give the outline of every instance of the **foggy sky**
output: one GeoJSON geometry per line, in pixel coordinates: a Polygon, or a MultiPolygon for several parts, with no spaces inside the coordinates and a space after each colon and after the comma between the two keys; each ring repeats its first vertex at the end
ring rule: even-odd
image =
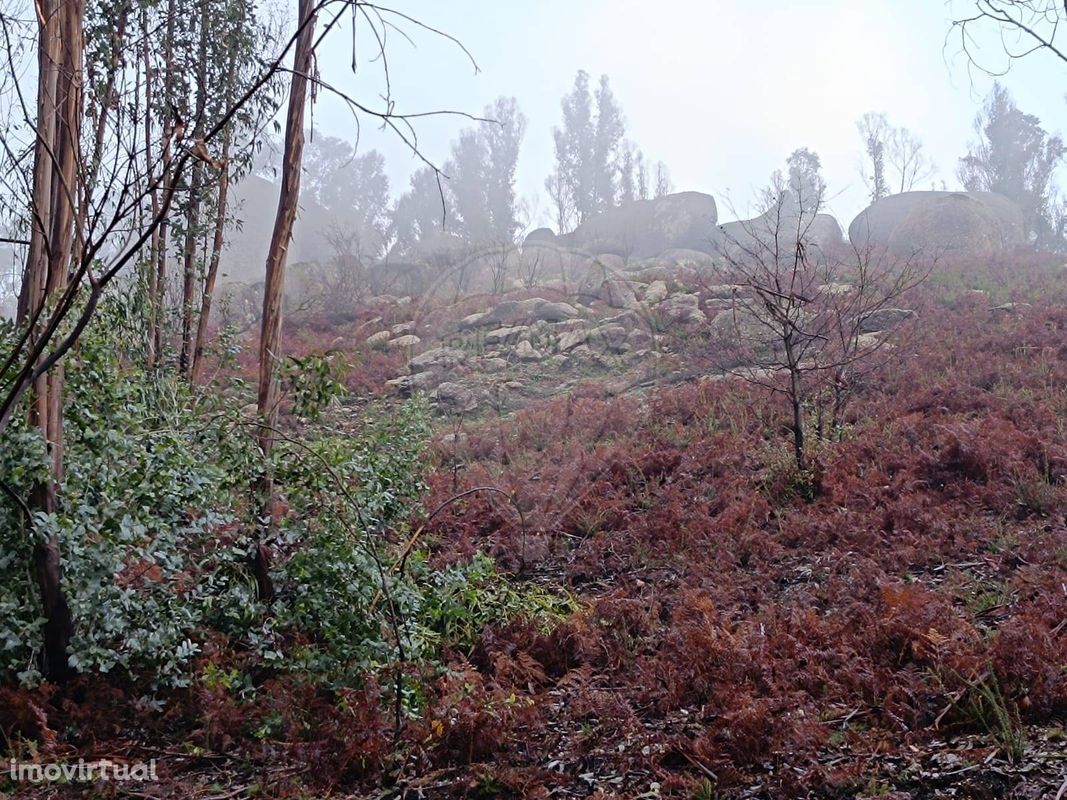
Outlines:
{"type": "MultiPolygon", "coordinates": [[[[577,70],[608,75],[629,124],[629,134],[651,160],[666,161],[678,190],[700,190],[717,196],[722,220],[750,210],[755,192],[793,149],[806,145],[820,154],[830,193],[830,209],[845,225],[865,204],[866,191],[857,172],[863,154],[855,122],[866,111],[886,111],[891,123],[918,132],[940,169],[935,179],[957,189],[956,162],[973,136],[972,119],[993,79],[968,67],[955,38],[946,42],[953,4],[934,0],[807,0],[803,2],[734,0],[542,0],[534,4],[507,0],[410,0],[397,7],[461,40],[478,62],[479,74],[456,45],[408,26],[416,47],[394,34],[387,44],[393,94],[402,112],[454,109],[477,113],[498,95],[514,95],[529,120],[517,177],[520,198],[540,196],[538,222],[550,220],[543,182],[553,164],[551,128],[560,122],[560,99],[571,87],[577,70]]],[[[1067,68],[1056,59],[1035,53],[1002,78],[1023,110],[1038,115],[1048,131],[1067,130],[1067,68]]],[[[370,102],[382,90],[381,70],[364,41],[356,77],[351,74],[351,33],[347,27],[326,40],[318,61],[324,77],[370,102]]],[[[359,150],[375,147],[384,152],[394,194],[405,189],[410,172],[419,165],[395,136],[364,125],[359,150]]],[[[451,118],[420,121],[420,148],[437,165],[447,159],[449,140],[469,121],[451,118]]],[[[314,112],[314,126],[327,134],[353,139],[356,131],[349,111],[338,101],[321,95],[314,112]]],[[[989,67],[1004,66],[998,41],[984,40],[989,67]]]]}

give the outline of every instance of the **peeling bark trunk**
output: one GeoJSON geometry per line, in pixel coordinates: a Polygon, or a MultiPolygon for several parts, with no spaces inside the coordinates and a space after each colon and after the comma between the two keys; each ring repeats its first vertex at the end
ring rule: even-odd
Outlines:
{"type": "MultiPolygon", "coordinates": [[[[84,0],[42,0],[39,5],[39,39],[38,110],[31,205],[31,237],[18,309],[20,323],[31,325],[31,343],[39,334],[34,330],[50,298],[67,287],[75,241],[82,243],[77,214],[82,183],[80,141],[82,118],[82,78],[84,39],[84,0]]],[[[69,678],[68,648],[73,624],[62,586],[62,565],[58,539],[49,536],[34,547],[34,574],[40,592],[44,626],[44,644],[40,658],[42,673],[49,680],[60,682],[69,678]]],[[[51,464],[51,478],[33,488],[29,506],[47,513],[55,511],[63,467],[63,370],[57,366],[35,382],[29,414],[30,422],[42,432],[51,464]]]]}
{"type": "MultiPolygon", "coordinates": [[[[273,446],[278,420],[279,387],[276,372],[276,361],[280,355],[283,289],[287,256],[299,200],[301,166],[304,142],[303,128],[309,75],[313,67],[315,21],[313,0],[299,0],[298,34],[287,114],[280,193],[276,217],[267,258],[259,357],[258,410],[260,422],[259,445],[266,461],[273,446]]],[[[269,576],[269,554],[261,541],[253,552],[253,568],[262,597],[268,601],[274,595],[269,576]]],[[[270,505],[273,489],[271,476],[267,470],[258,488],[263,507],[264,525],[270,525],[270,505]]]]}

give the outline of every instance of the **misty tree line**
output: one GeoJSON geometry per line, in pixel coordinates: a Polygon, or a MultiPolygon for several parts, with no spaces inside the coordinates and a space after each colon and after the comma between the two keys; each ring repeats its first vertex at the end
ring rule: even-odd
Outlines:
{"type": "MultiPolygon", "coordinates": [[[[528,123],[515,98],[500,97],[482,111],[482,120],[460,131],[439,171],[427,164],[413,173],[407,189],[393,202],[383,156],[376,149],[360,153],[346,140],[312,131],[307,143],[303,168],[306,194],[331,215],[324,232],[334,252],[366,263],[386,256],[410,257],[443,233],[485,245],[511,245],[531,224],[534,211],[516,195],[515,181],[520,151],[528,123]]],[[[662,161],[649,165],[641,149],[627,136],[626,120],[606,75],[601,77],[595,93],[590,90],[588,73],[579,70],[572,90],[562,99],[563,124],[553,130],[556,164],[545,182],[557,231],[567,232],[596,213],[625,202],[662,196],[674,190],[669,171],[662,161]]],[[[269,146],[258,155],[254,171],[268,179],[276,177],[278,146],[269,146]]]]}
{"type": "MultiPolygon", "coordinates": [[[[1039,249],[1060,250],[1067,248],[1064,234],[1067,227],[1067,203],[1060,195],[1054,175],[1067,153],[1062,135],[1047,133],[1037,116],[1021,111],[1005,86],[996,81],[974,120],[975,139],[958,162],[956,176],[965,191],[998,193],[1014,201],[1022,211],[1026,233],[1030,241],[1039,249]]],[[[936,166],[926,153],[920,138],[906,128],[893,126],[883,113],[867,113],[856,123],[866,156],[860,172],[873,202],[891,194],[919,189],[936,174],[936,166]]],[[[940,188],[947,188],[943,180],[940,188]]]]}
{"type": "MultiPolygon", "coordinates": [[[[393,202],[383,156],[375,149],[360,154],[345,140],[316,133],[309,139],[304,163],[305,189],[319,206],[333,214],[324,234],[338,259],[366,263],[387,256],[412,257],[442,234],[485,245],[510,246],[531,224],[532,211],[515,193],[515,174],[527,124],[515,98],[501,97],[483,110],[484,121],[462,130],[453,142],[449,159],[442,166],[443,179],[428,165],[413,173],[407,190],[393,202]]],[[[553,129],[555,164],[545,183],[552,222],[558,231],[568,232],[595,214],[629,201],[659,197],[674,190],[665,163],[648,164],[641,150],[627,136],[625,118],[607,77],[602,75],[594,91],[584,70],[562,101],[562,123],[553,129]]],[[[976,139],[960,159],[956,176],[965,190],[1001,193],[1021,206],[1030,240],[1041,249],[1063,249],[1065,215],[1055,182],[1055,171],[1066,153],[1061,136],[1046,133],[1037,117],[1020,111],[1005,88],[997,82],[975,120],[976,139]]],[[[937,169],[916,132],[892,124],[884,113],[870,112],[857,122],[864,158],[859,170],[872,202],[892,194],[933,187],[937,169]]],[[[825,190],[818,153],[800,147],[788,157],[786,183],[796,196],[821,197],[825,190]]],[[[272,160],[261,155],[256,168],[264,177],[273,177],[272,160]]]]}

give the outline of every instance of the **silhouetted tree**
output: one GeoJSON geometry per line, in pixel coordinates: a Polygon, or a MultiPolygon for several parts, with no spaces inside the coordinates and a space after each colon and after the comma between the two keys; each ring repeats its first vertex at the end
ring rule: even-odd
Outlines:
{"type": "Polygon", "coordinates": [[[673,192],[674,187],[669,170],[664,162],[658,161],[655,166],[654,171],[654,178],[655,182],[654,189],[654,197],[658,198],[664,196],[673,192]]]}
{"type": "Polygon", "coordinates": [[[545,182],[557,208],[569,208],[568,223],[579,224],[594,211],[595,179],[593,171],[596,130],[592,98],[589,87],[588,73],[579,70],[572,90],[561,102],[563,116],[562,127],[553,129],[556,164],[554,174],[545,182]]]}
{"type": "MultiPolygon", "coordinates": [[[[759,217],[742,223],[740,229],[719,244],[725,264],[722,279],[737,287],[731,307],[720,311],[712,323],[720,365],[724,370],[786,398],[790,409],[789,428],[795,465],[801,471],[809,469],[810,435],[835,436],[844,410],[860,378],[872,367],[876,354],[886,349],[887,336],[865,336],[870,320],[927,277],[927,269],[913,261],[889,261],[885,255],[860,250],[821,252],[812,228],[823,207],[825,189],[820,180],[805,179],[816,193],[800,196],[781,173],[776,173],[762,197],[771,202],[759,217]]],[[[814,162],[809,151],[796,151],[806,155],[791,160],[791,164],[803,163],[807,170],[814,162]]]]}
{"type": "Polygon", "coordinates": [[[453,144],[451,160],[446,164],[445,171],[449,176],[447,186],[456,214],[457,230],[472,242],[510,242],[520,228],[515,187],[515,176],[521,144],[525,131],[526,121],[514,98],[501,97],[485,109],[486,121],[477,128],[465,129],[453,144]]]}
{"type": "Polygon", "coordinates": [[[1038,52],[1050,54],[1067,63],[1067,50],[1057,36],[1067,24],[1067,5],[1059,0],[973,0],[967,4],[969,11],[953,18],[950,34],[958,34],[960,48],[971,65],[991,75],[1003,75],[1010,67],[1013,61],[1038,52]],[[991,66],[975,48],[975,34],[983,28],[994,30],[1003,44],[1004,62],[991,66]]]}
{"type": "Polygon", "coordinates": [[[1018,108],[1007,89],[999,83],[995,83],[974,123],[978,139],[959,163],[958,176],[968,191],[987,191],[999,193],[1015,201],[1022,209],[1027,233],[1038,246],[1053,247],[1055,226],[1053,211],[1055,191],[1054,172],[1067,151],[1060,135],[1049,135],[1041,126],[1038,117],[1023,112],[1018,108]]]}
{"type": "Polygon", "coordinates": [[[545,187],[551,202],[557,230],[562,233],[572,230],[577,224],[577,215],[574,204],[574,199],[561,167],[559,164],[545,180],[545,187]]]}
{"type": "Polygon", "coordinates": [[[936,170],[934,163],[926,155],[921,138],[906,128],[890,128],[886,151],[886,161],[894,174],[893,184],[898,192],[912,191],[917,184],[933,177],[936,170]]]}
{"type": "Polygon", "coordinates": [[[635,160],[635,179],[637,199],[648,199],[650,195],[648,173],[647,166],[642,152],[638,149],[635,160]]]}
{"type": "Polygon", "coordinates": [[[861,171],[864,182],[870,191],[872,202],[895,192],[911,191],[922,181],[932,178],[936,170],[935,166],[925,153],[923,143],[918,136],[906,128],[892,126],[884,113],[868,112],[856,124],[862,140],[867,161],[861,171]]]}
{"type": "Polygon", "coordinates": [[[814,203],[814,199],[818,197],[820,204],[825,194],[826,186],[821,174],[821,162],[819,156],[808,148],[800,148],[792,152],[786,160],[788,178],[787,186],[797,200],[806,205],[814,203]]]}
{"type": "Polygon", "coordinates": [[[618,203],[625,203],[638,199],[638,190],[636,169],[640,151],[632,141],[626,139],[622,144],[620,151],[619,166],[618,203]]]}
{"type": "Polygon", "coordinates": [[[329,220],[322,228],[344,228],[348,234],[348,246],[360,259],[377,259],[383,254],[389,222],[389,183],[383,155],[375,149],[357,155],[353,145],[341,139],[310,132],[307,137],[302,181],[304,193],[329,212],[329,220]]]}
{"type": "Polygon", "coordinates": [[[492,235],[498,239],[513,239],[523,226],[515,188],[515,179],[521,145],[526,129],[526,117],[522,113],[515,98],[500,97],[483,112],[489,121],[482,123],[481,132],[485,142],[488,156],[488,172],[486,178],[487,206],[490,214],[492,235]]]}
{"type": "Polygon", "coordinates": [[[598,212],[615,205],[617,192],[619,167],[618,160],[620,147],[625,131],[625,122],[620,108],[611,89],[607,75],[602,75],[596,93],[596,126],[593,156],[593,196],[591,200],[591,211],[598,212]]]}
{"type": "Polygon", "coordinates": [[[888,123],[884,114],[868,112],[857,123],[857,128],[863,141],[866,156],[870,163],[861,170],[862,177],[870,192],[870,198],[872,203],[889,194],[885,173],[885,154],[888,135],[888,123]]]}
{"type": "Polygon", "coordinates": [[[429,166],[418,169],[411,177],[408,191],[398,198],[392,211],[390,231],[394,250],[401,255],[408,254],[416,248],[418,242],[444,230],[447,221],[454,216],[449,199],[444,193],[437,174],[429,166]]]}
{"type": "Polygon", "coordinates": [[[602,76],[595,95],[595,109],[587,72],[578,71],[573,89],[562,101],[563,125],[553,131],[556,160],[555,170],[546,182],[546,186],[557,208],[570,206],[573,210],[573,221],[578,224],[615,203],[618,180],[618,154],[625,131],[624,118],[611,90],[607,76],[602,76]]]}

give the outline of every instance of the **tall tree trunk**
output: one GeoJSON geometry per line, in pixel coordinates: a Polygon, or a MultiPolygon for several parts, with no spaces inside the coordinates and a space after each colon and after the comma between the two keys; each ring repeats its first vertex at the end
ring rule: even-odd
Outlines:
{"type": "MultiPolygon", "coordinates": [[[[258,411],[260,422],[259,445],[266,461],[273,446],[278,420],[279,385],[276,373],[276,360],[280,354],[283,292],[286,260],[299,200],[300,180],[304,140],[303,128],[309,75],[312,69],[315,20],[313,0],[299,0],[298,32],[287,115],[283,154],[281,186],[277,212],[267,257],[259,356],[258,411]]],[[[261,597],[269,601],[273,594],[269,573],[269,556],[261,541],[253,553],[253,566],[261,597]]],[[[268,512],[263,516],[270,520],[269,509],[273,487],[269,470],[265,470],[259,494],[268,512]]]]}
{"type": "Polygon", "coordinates": [[[204,283],[200,310],[197,325],[190,378],[190,383],[196,385],[199,381],[202,370],[203,356],[212,306],[213,293],[216,284],[225,237],[225,228],[230,178],[230,169],[229,160],[232,135],[228,129],[224,136],[221,158],[223,166],[218,189],[216,215],[210,260],[204,283]]]}
{"type": "MultiPolygon", "coordinates": [[[[163,142],[161,157],[163,173],[162,182],[162,194],[169,198],[173,192],[172,149],[171,144],[175,134],[172,124],[165,120],[174,120],[176,110],[173,105],[174,65],[174,45],[176,21],[176,0],[168,0],[167,11],[167,25],[164,48],[164,68],[165,72],[163,94],[164,121],[163,142]]],[[[154,355],[153,362],[157,362],[162,356],[162,334],[165,305],[169,230],[168,218],[163,218],[158,227],[155,273],[156,295],[154,299],[154,321],[153,340],[151,348],[154,355]]]]}
{"type": "Polygon", "coordinates": [[[202,162],[198,161],[194,164],[189,186],[188,201],[185,218],[186,227],[183,254],[183,268],[181,322],[181,344],[179,358],[179,369],[182,375],[188,376],[190,372],[193,338],[193,325],[196,279],[196,247],[200,223],[200,213],[204,166],[202,162]]]}
{"type": "MultiPolygon", "coordinates": [[[[146,365],[149,370],[155,366],[158,349],[158,329],[161,313],[160,293],[161,289],[158,268],[160,257],[160,228],[154,227],[151,235],[148,261],[146,267],[148,283],[148,299],[149,303],[146,339],[146,365]]],[[[144,136],[146,179],[152,186],[156,166],[153,161],[153,149],[152,118],[154,111],[152,102],[154,73],[150,57],[148,15],[147,9],[143,8],[141,14],[142,56],[144,66],[145,92],[144,136]]],[[[159,197],[157,189],[153,187],[150,193],[152,219],[156,219],[159,213],[159,197]]]]}
{"type": "MultiPolygon", "coordinates": [[[[193,319],[195,311],[196,271],[196,247],[200,232],[200,216],[204,178],[204,163],[198,160],[193,168],[188,199],[183,260],[183,276],[181,322],[181,344],[178,368],[183,376],[190,377],[193,346],[193,319]]],[[[208,45],[210,30],[209,24],[211,5],[203,2],[199,22],[199,50],[195,86],[194,123],[194,142],[202,139],[205,123],[205,110],[206,106],[208,45]]]]}
{"type": "MultiPolygon", "coordinates": [[[[80,188],[83,54],[84,46],[84,0],[41,0],[39,7],[39,36],[38,111],[31,205],[31,238],[18,309],[20,322],[34,327],[50,297],[67,287],[75,238],[81,243],[76,217],[80,188]]],[[[72,630],[71,614],[62,587],[62,565],[58,540],[53,535],[34,546],[34,571],[41,597],[44,622],[41,671],[48,680],[63,681],[69,676],[68,648],[72,630]]],[[[58,489],[63,469],[63,371],[58,365],[35,382],[29,420],[43,433],[51,464],[51,478],[35,487],[31,494],[31,506],[46,513],[56,510],[58,489]]]]}
{"type": "Polygon", "coordinates": [[[129,10],[129,2],[124,2],[118,13],[115,30],[112,34],[112,48],[107,70],[106,84],[98,112],[94,140],[94,148],[90,163],[90,175],[88,181],[90,186],[94,185],[103,159],[103,146],[107,128],[107,119],[112,106],[117,106],[115,87],[119,70],[122,64],[121,57],[125,41],[125,35],[129,10]]]}
{"type": "MultiPolygon", "coordinates": [[[[195,386],[199,381],[202,370],[203,356],[213,299],[213,294],[217,279],[225,237],[225,229],[229,187],[231,175],[230,159],[233,131],[232,123],[225,129],[220,162],[222,166],[217,194],[216,214],[210,259],[205,277],[195,339],[190,377],[190,383],[195,386]]],[[[237,61],[237,48],[231,48],[226,75],[225,102],[227,106],[231,105],[235,88],[237,61]]]]}
{"type": "Polygon", "coordinates": [[[796,357],[792,339],[787,337],[784,344],[789,374],[790,386],[788,394],[791,408],[794,457],[798,471],[806,470],[806,446],[804,428],[803,391],[799,361],[796,357]]]}

